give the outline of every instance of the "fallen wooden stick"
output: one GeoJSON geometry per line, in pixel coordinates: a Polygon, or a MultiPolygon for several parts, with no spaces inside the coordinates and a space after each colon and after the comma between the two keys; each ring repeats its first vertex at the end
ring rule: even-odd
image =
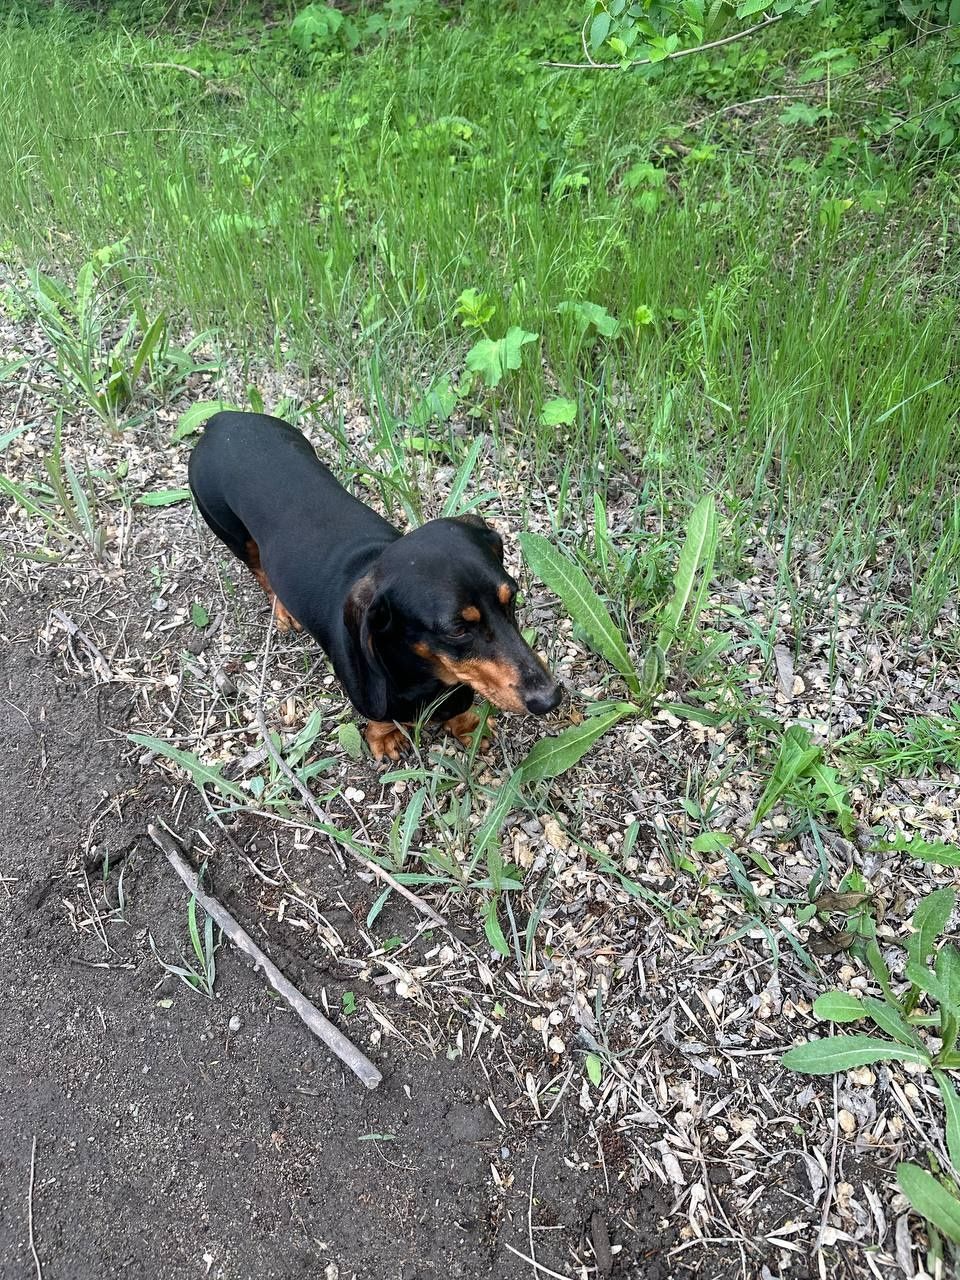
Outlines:
{"type": "Polygon", "coordinates": [[[292,1008],[312,1032],[370,1089],[377,1088],[383,1077],[372,1062],[343,1035],[279,970],[224,907],[201,889],[197,874],[185,859],[177,842],[167,830],[151,824],[146,828],[150,838],[164,854],[180,878],[198,902],[240,951],[245,953],[264,974],[275,990],[292,1008]]]}

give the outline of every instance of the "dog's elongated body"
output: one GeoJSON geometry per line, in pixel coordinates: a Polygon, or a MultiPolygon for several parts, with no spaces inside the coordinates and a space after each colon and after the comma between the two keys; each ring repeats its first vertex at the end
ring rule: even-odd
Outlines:
{"type": "Polygon", "coordinates": [[[560,702],[560,687],[519,634],[514,607],[516,584],[503,568],[503,541],[477,516],[434,520],[405,535],[343,489],[296,427],[267,415],[224,411],[211,417],[189,459],[189,482],[200,513],[213,532],[253,572],[276,605],[278,625],[306,629],[325,650],[354,707],[371,721],[366,736],[375,756],[397,758],[406,741],[397,724],[410,724],[441,697],[444,724],[465,742],[479,720],[469,709],[476,691],[504,710],[545,715],[560,702]]]}

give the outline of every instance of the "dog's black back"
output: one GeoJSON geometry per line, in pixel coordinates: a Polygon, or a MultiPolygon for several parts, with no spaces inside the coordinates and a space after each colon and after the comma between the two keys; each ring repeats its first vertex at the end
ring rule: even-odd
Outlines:
{"type": "MultiPolygon", "coordinates": [[[[189,482],[199,510],[208,526],[244,563],[251,564],[251,542],[269,582],[283,604],[322,645],[355,702],[357,693],[356,656],[344,628],[344,605],[351,588],[386,546],[401,536],[387,521],[348,493],[318,457],[302,433],[278,417],[225,410],[210,418],[189,460],[189,482]]],[[[375,717],[378,709],[361,706],[360,710],[375,717]]]]}

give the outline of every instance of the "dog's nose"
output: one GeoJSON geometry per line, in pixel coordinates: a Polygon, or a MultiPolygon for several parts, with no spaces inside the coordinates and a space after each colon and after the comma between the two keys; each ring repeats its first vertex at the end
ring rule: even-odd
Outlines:
{"type": "Polygon", "coordinates": [[[526,695],[524,700],[527,710],[534,715],[543,716],[554,710],[559,704],[562,698],[562,690],[559,684],[553,683],[543,688],[538,689],[526,695]]]}

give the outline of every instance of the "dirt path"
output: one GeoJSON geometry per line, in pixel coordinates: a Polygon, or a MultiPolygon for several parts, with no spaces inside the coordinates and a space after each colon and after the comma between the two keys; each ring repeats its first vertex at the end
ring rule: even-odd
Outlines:
{"type": "MultiPolygon", "coordinates": [[[[0,941],[0,1028],[0,1275],[11,1280],[34,1273],[28,1225],[31,1148],[35,1137],[34,1242],[45,1280],[132,1276],[257,1278],[304,1276],[397,1278],[519,1276],[531,1273],[504,1245],[529,1251],[526,1215],[530,1169],[536,1156],[537,1219],[552,1220],[553,1230],[538,1233],[537,1256],[557,1266],[593,1211],[597,1174],[564,1164],[576,1143],[561,1119],[511,1151],[487,1102],[492,1090],[478,1062],[405,1052],[379,1055],[385,1084],[369,1095],[342,1071],[233,952],[221,948],[215,1000],[209,1001],[163,974],[150,952],[149,930],[161,955],[175,960],[186,942],[184,896],[144,834],[145,823],[160,813],[188,827],[192,813],[157,783],[146,783],[121,762],[120,742],[98,715],[96,691],[62,685],[46,662],[15,641],[0,646],[0,844],[6,901],[0,941]],[[73,906],[86,859],[90,909],[86,917],[73,906]],[[491,1179],[491,1159],[508,1168],[512,1191],[491,1179]],[[124,913],[109,914],[123,866],[124,913]]],[[[315,998],[329,976],[285,957],[315,998]]],[[[349,878],[338,888],[356,897],[359,883],[349,878]]],[[[509,1119],[509,1099],[498,1102],[509,1119]]]]}

